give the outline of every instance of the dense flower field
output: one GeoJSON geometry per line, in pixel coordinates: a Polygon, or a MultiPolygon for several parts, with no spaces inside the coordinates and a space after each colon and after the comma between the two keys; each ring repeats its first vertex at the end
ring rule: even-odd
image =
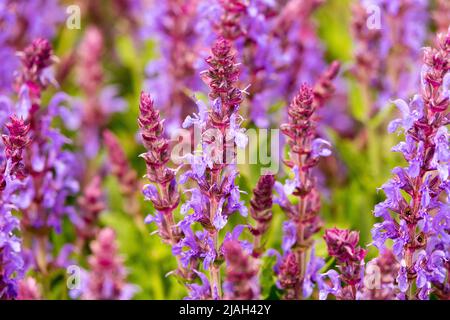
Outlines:
{"type": "Polygon", "coordinates": [[[448,127],[450,123],[450,2],[441,0],[281,0],[0,0],[0,277],[0,299],[270,299],[405,300],[450,299],[450,156],[448,127]]]}

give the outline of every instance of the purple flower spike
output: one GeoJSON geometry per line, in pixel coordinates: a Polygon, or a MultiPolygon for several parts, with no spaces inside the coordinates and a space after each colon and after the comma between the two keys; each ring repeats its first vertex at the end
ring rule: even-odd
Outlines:
{"type": "Polygon", "coordinates": [[[106,206],[101,184],[101,179],[99,176],[95,176],[92,180],[86,187],[83,194],[78,200],[81,211],[81,213],[77,220],[75,224],[77,234],[80,240],[88,240],[94,238],[97,230],[97,225],[100,213],[105,210],[106,206]]]}
{"type": "Polygon", "coordinates": [[[411,97],[417,84],[417,75],[419,71],[414,62],[418,59],[422,47],[426,39],[427,31],[428,14],[426,1],[418,0],[403,1],[397,0],[392,1],[384,0],[361,0],[353,6],[352,32],[356,41],[355,57],[356,63],[352,71],[360,84],[370,90],[376,88],[378,95],[375,101],[371,102],[371,108],[377,110],[386,106],[392,97],[398,97],[402,99],[406,99],[411,97]],[[371,15],[371,9],[374,5],[380,10],[379,19],[371,15]]]}
{"type": "Polygon", "coordinates": [[[359,238],[359,233],[355,231],[342,230],[335,228],[333,229],[326,229],[324,238],[327,244],[329,255],[337,259],[341,263],[345,263],[357,261],[361,261],[364,257],[367,252],[358,246],[359,238]]]}
{"type": "MultiPolygon", "coordinates": [[[[138,120],[142,141],[147,151],[140,156],[145,160],[147,169],[146,178],[152,183],[143,187],[143,193],[146,199],[152,201],[154,207],[157,211],[155,216],[149,215],[144,222],[155,222],[158,227],[158,233],[162,240],[176,248],[181,249],[183,234],[179,225],[175,224],[173,212],[178,206],[180,197],[177,184],[175,177],[176,171],[168,167],[168,163],[170,160],[170,151],[169,141],[165,136],[163,122],[160,118],[159,111],[155,110],[152,99],[148,93],[141,92],[139,108],[140,112],[138,120]]],[[[186,269],[187,265],[183,263],[184,267],[179,267],[177,271],[182,277],[187,279],[192,277],[192,273],[186,269]]],[[[176,254],[181,255],[182,251],[178,250],[176,254]]]]}
{"type": "Polygon", "coordinates": [[[126,198],[131,199],[136,192],[139,188],[139,182],[138,184],[137,174],[131,167],[129,163],[125,153],[120,144],[117,137],[110,130],[105,130],[103,133],[103,140],[108,152],[111,169],[112,174],[116,177],[120,185],[121,191],[126,198]]]}
{"type": "Polygon", "coordinates": [[[29,142],[28,132],[30,128],[21,120],[12,115],[11,122],[6,124],[9,133],[2,136],[5,146],[5,155],[6,163],[0,163],[0,299],[15,299],[18,294],[18,280],[21,279],[24,273],[24,263],[22,255],[22,244],[20,239],[15,234],[19,228],[20,221],[12,214],[12,210],[17,209],[17,206],[20,201],[20,194],[22,185],[22,181],[26,178],[26,172],[22,160],[22,151],[29,142]]]}
{"type": "Polygon", "coordinates": [[[255,300],[259,299],[258,269],[255,260],[247,253],[243,249],[239,241],[235,240],[224,241],[223,247],[224,257],[226,261],[226,276],[224,284],[224,298],[231,300],[255,300]]]}
{"type": "Polygon", "coordinates": [[[254,236],[254,248],[253,255],[257,257],[263,252],[262,243],[262,237],[269,227],[270,222],[272,219],[272,194],[275,182],[275,176],[268,174],[260,177],[256,186],[253,192],[253,196],[250,202],[251,207],[250,210],[251,217],[256,221],[256,226],[251,228],[251,232],[254,236]]]}
{"type": "Polygon", "coordinates": [[[48,240],[52,231],[61,232],[63,216],[68,215],[72,218],[77,219],[74,207],[68,204],[67,199],[79,191],[78,178],[78,164],[73,153],[64,147],[71,141],[60,132],[63,130],[52,128],[54,118],[59,117],[69,127],[71,113],[64,104],[71,102],[67,95],[61,92],[50,99],[48,106],[42,105],[41,96],[49,84],[55,82],[48,69],[57,61],[49,41],[42,38],[37,38],[22,51],[18,53],[21,65],[16,74],[15,88],[18,95],[16,109],[19,115],[11,124],[11,130],[18,135],[29,133],[31,139],[23,139],[16,137],[3,137],[6,152],[10,153],[10,148],[22,146],[11,154],[12,160],[9,169],[22,183],[16,184],[14,198],[16,209],[21,211],[21,232],[29,241],[25,244],[30,247],[24,249],[30,257],[27,261],[25,269],[29,267],[45,273],[60,267],[57,262],[57,258],[53,256],[48,240]],[[23,163],[16,163],[21,157],[23,153],[23,163]]]}
{"type": "Polygon", "coordinates": [[[361,291],[363,288],[364,262],[364,258],[366,254],[366,250],[360,248],[358,244],[359,240],[359,233],[355,231],[342,230],[335,228],[333,229],[327,229],[324,236],[327,246],[329,255],[335,258],[337,262],[339,272],[338,279],[339,282],[345,284],[344,286],[339,285],[338,290],[334,284],[333,286],[336,290],[330,290],[322,282],[321,294],[325,295],[329,293],[335,295],[337,299],[346,300],[352,300],[359,299],[361,291]]]}
{"type": "Polygon", "coordinates": [[[375,225],[372,232],[374,243],[378,248],[383,249],[387,239],[393,240],[392,250],[400,266],[397,277],[398,288],[403,294],[398,296],[408,299],[428,299],[433,289],[437,295],[443,297],[448,296],[450,288],[445,279],[448,275],[449,229],[445,227],[450,215],[448,208],[449,191],[448,187],[449,157],[448,118],[447,120],[449,101],[447,90],[444,86],[450,70],[450,29],[447,34],[439,34],[437,41],[437,48],[425,48],[424,53],[424,65],[422,73],[422,86],[421,94],[414,97],[409,106],[404,100],[396,100],[395,104],[402,110],[402,118],[391,123],[390,130],[402,126],[406,140],[394,147],[392,151],[401,152],[408,165],[404,168],[395,168],[393,178],[382,187],[387,197],[385,201],[377,205],[374,211],[375,215],[382,217],[383,221],[375,225]]]}
{"type": "MultiPolygon", "coordinates": [[[[223,299],[221,283],[220,265],[223,261],[223,251],[219,239],[219,232],[226,226],[229,216],[238,211],[244,217],[249,213],[240,198],[240,191],[235,181],[238,174],[236,167],[236,147],[244,147],[246,138],[244,131],[240,127],[241,119],[238,114],[239,106],[242,101],[242,92],[236,85],[239,74],[238,66],[230,44],[227,40],[221,38],[216,41],[211,50],[211,55],[205,60],[210,68],[202,73],[204,82],[209,86],[210,107],[205,111],[203,104],[198,103],[200,113],[186,119],[185,124],[192,125],[201,130],[201,137],[202,151],[185,156],[191,168],[184,174],[182,179],[184,183],[189,179],[193,180],[197,186],[191,190],[191,198],[182,206],[182,213],[186,214],[185,219],[179,223],[185,235],[191,234],[191,227],[194,222],[200,224],[205,230],[196,234],[188,248],[201,248],[201,250],[195,249],[190,258],[190,263],[195,266],[203,264],[204,270],[210,270],[210,279],[212,298],[217,299],[223,299]],[[191,208],[193,212],[188,214],[191,208]]],[[[225,239],[236,239],[242,228],[238,227],[231,235],[225,236],[225,239]]],[[[181,250],[176,250],[178,255],[183,257],[187,251],[181,250]]]]}
{"type": "Polygon", "coordinates": [[[277,272],[279,285],[284,289],[284,299],[297,299],[305,294],[308,296],[312,294],[314,283],[319,279],[315,276],[317,272],[314,254],[309,255],[308,250],[313,250],[313,236],[322,228],[322,222],[318,214],[320,210],[320,198],[313,173],[313,168],[318,165],[320,158],[331,155],[330,145],[327,141],[318,137],[317,124],[315,120],[317,108],[321,107],[332,91],[330,81],[337,74],[338,64],[333,64],[327,75],[318,81],[314,89],[305,84],[301,86],[299,91],[292,101],[288,108],[289,122],[281,125],[282,132],[288,137],[289,151],[289,158],[285,160],[286,165],[291,168],[294,173],[294,180],[286,180],[284,187],[280,184],[274,185],[280,197],[277,202],[286,213],[289,220],[283,223],[283,235],[282,248],[284,252],[284,269],[287,274],[283,275],[281,269],[277,272]],[[292,194],[297,198],[299,203],[295,205],[290,202],[285,194],[292,194]],[[280,279],[289,275],[287,282],[280,279]],[[298,275],[291,274],[295,269],[298,275]]]}
{"type": "Polygon", "coordinates": [[[117,245],[115,232],[109,228],[105,228],[99,232],[96,240],[91,243],[92,254],[88,260],[90,270],[85,280],[86,282],[81,298],[87,300],[130,300],[138,288],[133,285],[126,283],[126,271],[123,264],[123,258],[119,255],[117,245]]]}

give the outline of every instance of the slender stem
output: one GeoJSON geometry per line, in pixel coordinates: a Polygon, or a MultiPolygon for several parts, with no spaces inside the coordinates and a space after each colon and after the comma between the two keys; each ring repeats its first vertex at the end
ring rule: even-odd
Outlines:
{"type": "MultiPolygon", "coordinates": [[[[220,300],[222,296],[221,289],[221,283],[220,268],[213,263],[211,267],[211,294],[215,294],[214,293],[215,288],[217,288],[218,293],[218,297],[220,300]]],[[[216,199],[213,196],[210,201],[210,221],[213,222],[216,213],[218,208],[217,209],[218,204],[216,199]]],[[[214,245],[214,249],[217,255],[219,252],[219,237],[218,230],[214,229],[212,234],[214,245]]],[[[212,185],[218,180],[218,171],[213,170],[211,173],[212,185]]]]}
{"type": "MultiPolygon", "coordinates": [[[[173,234],[174,221],[173,214],[173,210],[169,209],[166,209],[163,213],[165,228],[166,228],[169,235],[170,240],[172,244],[173,245],[177,243],[177,242],[173,234]]],[[[162,192],[162,199],[163,199],[169,203],[170,203],[169,198],[170,197],[168,187],[169,189],[169,185],[166,183],[162,184],[160,184],[160,188],[162,192]]]]}
{"type": "Polygon", "coordinates": [[[46,237],[44,236],[39,236],[37,240],[38,242],[38,247],[37,258],[36,256],[37,263],[43,275],[47,274],[47,259],[46,254],[47,256],[46,247],[46,237]]]}
{"type": "MultiPolygon", "coordinates": [[[[303,224],[305,212],[305,198],[301,198],[299,204],[299,244],[300,248],[299,249],[299,261],[300,273],[299,277],[298,286],[301,287],[303,283],[305,273],[306,259],[306,252],[304,244],[304,224],[303,224]]],[[[298,298],[301,299],[302,297],[302,290],[298,289],[298,298]]]]}
{"type": "MultiPolygon", "coordinates": [[[[414,219],[414,223],[410,224],[408,222],[408,228],[409,240],[405,252],[405,258],[407,273],[408,284],[409,288],[408,293],[408,300],[415,300],[415,291],[413,287],[413,277],[409,277],[409,271],[413,268],[415,248],[416,228],[417,225],[414,219]]],[[[420,186],[423,180],[425,172],[421,169],[420,173],[414,182],[413,200],[413,204],[411,212],[412,217],[416,217],[419,213],[421,198],[420,186]]]]}
{"type": "MultiPolygon", "coordinates": [[[[214,289],[217,288],[218,299],[222,299],[221,278],[220,270],[220,266],[213,263],[211,270],[211,289],[212,287],[211,293],[214,294],[214,289]]],[[[210,201],[210,220],[212,225],[212,221],[213,222],[218,209],[218,200],[216,195],[212,195],[210,201]]],[[[220,180],[221,166],[217,168],[213,168],[210,173],[211,173],[211,185],[219,185],[220,180]]],[[[212,234],[214,245],[214,249],[217,256],[219,253],[219,231],[215,227],[212,234]]]]}
{"type": "Polygon", "coordinates": [[[262,235],[260,234],[259,234],[254,237],[254,246],[253,244],[254,250],[259,250],[261,246],[262,238],[261,240],[262,235]]]}
{"type": "Polygon", "coordinates": [[[356,286],[353,284],[352,283],[351,288],[354,301],[355,299],[356,301],[356,297],[357,291],[356,286]]]}
{"type": "MultiPolygon", "coordinates": [[[[301,287],[303,283],[305,274],[306,264],[306,251],[304,229],[304,223],[306,212],[306,200],[307,196],[299,196],[298,210],[299,214],[298,243],[299,249],[298,255],[300,271],[297,292],[296,296],[300,299],[302,298],[302,292],[301,287]]],[[[307,178],[306,174],[303,170],[305,159],[305,155],[298,155],[297,159],[298,163],[299,177],[301,186],[305,186],[307,178]]],[[[306,141],[306,138],[302,138],[300,145],[307,145],[308,141],[306,141]]]]}
{"type": "MultiPolygon", "coordinates": [[[[211,293],[214,294],[214,291],[217,287],[217,291],[218,299],[221,299],[222,297],[221,282],[220,267],[215,264],[213,264],[211,268],[211,280],[212,278],[211,287],[211,293]]],[[[218,233],[216,230],[213,235],[213,238],[216,252],[218,252],[218,233]]]]}

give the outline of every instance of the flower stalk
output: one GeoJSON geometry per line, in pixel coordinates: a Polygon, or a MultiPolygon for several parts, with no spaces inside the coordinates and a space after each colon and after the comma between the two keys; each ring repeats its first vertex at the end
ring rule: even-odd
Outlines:
{"type": "Polygon", "coordinates": [[[394,177],[382,186],[387,199],[375,206],[374,215],[383,219],[375,225],[372,231],[374,243],[382,251],[388,238],[393,240],[393,251],[400,265],[397,281],[401,292],[398,297],[404,299],[428,299],[433,287],[448,292],[448,285],[445,280],[448,275],[448,249],[448,244],[444,221],[448,220],[448,190],[445,186],[448,182],[450,158],[448,132],[448,108],[449,104],[448,91],[445,87],[449,80],[450,60],[450,33],[438,35],[436,48],[426,48],[424,52],[424,65],[421,77],[422,89],[420,95],[416,95],[409,104],[400,99],[393,102],[402,112],[402,118],[392,121],[388,128],[391,133],[402,127],[406,138],[391,150],[402,153],[408,167],[398,167],[393,170],[394,177]]]}
{"type": "MultiPolygon", "coordinates": [[[[209,67],[203,74],[203,79],[210,88],[209,96],[212,105],[209,109],[198,100],[199,114],[192,117],[187,117],[184,123],[185,128],[195,125],[194,130],[201,130],[201,139],[200,149],[187,157],[191,167],[182,177],[183,182],[191,179],[196,182],[196,188],[190,190],[192,194],[191,199],[182,206],[182,213],[187,213],[189,209],[193,209],[193,213],[186,216],[180,224],[186,237],[185,241],[176,250],[177,254],[181,255],[185,265],[198,266],[202,257],[205,271],[209,269],[210,277],[210,292],[213,299],[223,299],[222,290],[221,267],[223,260],[222,245],[219,240],[219,233],[225,226],[230,215],[237,211],[246,217],[247,209],[239,199],[240,190],[234,181],[238,175],[236,167],[236,147],[245,146],[247,138],[239,127],[241,120],[238,112],[239,106],[242,101],[242,91],[236,87],[239,71],[231,45],[227,40],[220,38],[213,45],[210,56],[206,60],[209,67]],[[195,236],[191,235],[191,225],[196,221],[205,229],[195,236]],[[199,237],[205,240],[206,245],[199,243],[199,237]],[[190,251],[184,251],[183,247],[190,247],[190,251]]],[[[237,238],[243,228],[239,228],[231,237],[237,238]]],[[[198,294],[191,291],[191,296],[198,294]]]]}

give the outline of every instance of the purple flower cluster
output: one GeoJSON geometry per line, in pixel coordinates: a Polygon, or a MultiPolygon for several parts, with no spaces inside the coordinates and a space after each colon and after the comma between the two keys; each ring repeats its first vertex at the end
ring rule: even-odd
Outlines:
{"type": "Polygon", "coordinates": [[[256,186],[253,191],[253,196],[250,202],[250,214],[257,224],[253,227],[249,228],[254,237],[253,254],[256,258],[264,252],[264,248],[262,238],[268,229],[272,218],[272,211],[273,197],[272,195],[275,182],[275,176],[270,174],[265,174],[260,177],[256,186]]]}
{"type": "Polygon", "coordinates": [[[88,258],[89,270],[82,282],[84,286],[82,293],[81,298],[87,300],[128,300],[136,293],[137,289],[135,286],[126,283],[126,271],[123,265],[123,259],[118,253],[117,242],[115,232],[109,228],[103,228],[98,234],[96,240],[91,243],[91,247],[92,255],[88,258]]]}
{"type": "MultiPolygon", "coordinates": [[[[13,176],[20,180],[22,180],[27,176],[24,166],[22,162],[23,158],[23,152],[25,148],[30,142],[28,135],[30,129],[29,125],[26,125],[22,119],[19,119],[13,115],[10,119],[10,122],[4,126],[8,129],[9,135],[2,135],[2,138],[4,146],[5,157],[7,162],[4,166],[9,166],[9,175],[13,176]]],[[[0,183],[0,188],[4,188],[1,185],[0,183]]]]}
{"type": "MultiPolygon", "coordinates": [[[[46,109],[41,102],[41,95],[44,90],[53,80],[49,76],[48,69],[56,60],[48,40],[38,38],[18,54],[21,63],[21,67],[16,74],[15,88],[18,94],[18,100],[15,104],[8,98],[3,98],[8,109],[23,119],[29,126],[29,135],[32,141],[25,146],[23,165],[13,167],[18,177],[24,173],[28,175],[20,187],[20,201],[17,201],[17,209],[22,212],[21,224],[23,237],[27,239],[24,252],[27,263],[26,269],[30,266],[37,267],[41,270],[46,270],[49,264],[58,265],[57,260],[49,261],[48,252],[51,248],[48,245],[48,235],[53,229],[60,232],[63,215],[69,215],[74,216],[75,212],[73,207],[66,202],[68,197],[78,192],[78,182],[76,178],[76,163],[75,155],[63,147],[71,141],[58,130],[52,127],[52,122],[55,117],[66,118],[72,113],[66,105],[71,103],[71,99],[63,93],[57,93],[50,101],[46,109]]],[[[9,145],[16,142],[5,139],[2,148],[8,149],[9,145]]],[[[66,247],[62,252],[70,248],[66,247]]]]}
{"type": "Polygon", "coordinates": [[[244,251],[240,242],[235,240],[229,240],[223,243],[223,253],[227,266],[226,276],[223,287],[224,287],[224,298],[230,300],[254,300],[260,298],[260,291],[258,277],[258,266],[253,258],[249,254],[244,251]]]}
{"type": "Polygon", "coordinates": [[[45,38],[38,38],[25,48],[23,52],[19,52],[18,55],[21,61],[21,68],[16,80],[17,84],[17,91],[19,91],[22,85],[26,85],[35,99],[40,97],[41,90],[45,89],[51,80],[46,77],[46,71],[53,63],[57,62],[57,58],[53,55],[53,51],[50,43],[45,38]]]}
{"type": "Polygon", "coordinates": [[[96,156],[100,147],[101,132],[110,117],[112,113],[123,111],[125,108],[125,103],[122,99],[117,97],[117,88],[112,85],[104,86],[102,59],[104,47],[104,40],[100,29],[91,25],[87,30],[83,40],[78,50],[79,62],[79,84],[85,95],[81,118],[81,125],[82,133],[80,143],[83,143],[86,156],[90,159],[96,156]]]}
{"type": "MultiPolygon", "coordinates": [[[[57,37],[55,27],[65,19],[59,0],[0,0],[0,150],[0,299],[46,299],[55,297],[68,286],[71,299],[126,299],[147,297],[145,292],[137,297],[137,287],[128,284],[126,262],[133,266],[131,279],[146,277],[141,268],[169,253],[162,249],[145,256],[130,242],[147,235],[146,223],[152,223],[159,240],[170,247],[174,262],[153,268],[176,278],[187,290],[187,299],[227,300],[273,298],[290,300],[315,298],[343,300],[374,299],[450,299],[450,182],[449,106],[450,102],[450,51],[449,6],[446,1],[437,0],[431,5],[423,0],[359,0],[354,6],[351,29],[356,43],[348,80],[340,77],[341,62],[327,62],[328,57],[348,56],[349,43],[333,49],[336,32],[324,29],[330,8],[345,11],[346,5],[325,4],[325,0],[113,0],[108,7],[103,1],[80,1],[85,28],[66,39],[67,30],[57,37]],[[321,232],[327,216],[334,217],[337,224],[354,222],[341,220],[341,213],[356,218],[354,210],[366,199],[364,194],[347,194],[361,186],[370,187],[360,169],[367,163],[371,179],[383,172],[379,160],[384,158],[382,142],[376,141],[379,128],[391,113],[380,111],[393,96],[402,117],[389,122],[388,132],[401,131],[403,139],[391,150],[402,155],[406,164],[392,169],[392,178],[381,187],[386,198],[374,208],[373,244],[379,251],[378,257],[364,249],[359,232],[334,228],[321,232]],[[254,156],[269,150],[259,142],[268,127],[279,128],[284,135],[279,139],[271,134],[269,142],[281,146],[284,173],[267,172],[260,175],[256,185],[249,187],[261,163],[253,165],[254,156]],[[127,118],[117,119],[112,114],[125,109],[125,96],[132,100],[141,79],[151,95],[142,90],[138,98],[139,144],[122,147],[120,141],[130,138],[127,118]],[[425,48],[422,69],[415,63],[431,29],[440,31],[435,48],[425,48]],[[145,165],[144,186],[127,155],[143,149],[140,157],[145,165]],[[339,170],[339,155],[348,162],[348,180],[333,177],[339,170]],[[321,215],[322,197],[329,187],[331,200],[321,215]],[[128,59],[138,51],[142,57],[153,57],[145,69],[141,59],[128,59]],[[60,91],[58,83],[81,96],[77,100],[60,91]],[[53,39],[63,53],[61,64],[52,49],[53,39]],[[143,218],[142,197],[148,202],[150,214],[143,218]],[[249,150],[250,163],[238,163],[249,150]],[[242,196],[253,187],[247,206],[242,196]],[[123,247],[132,259],[125,259],[118,251],[123,247]],[[352,156],[362,149],[364,153],[352,164],[352,156]],[[109,225],[120,225],[120,238],[109,225]],[[65,267],[69,273],[68,282],[62,281],[65,267]],[[330,140],[338,148],[332,157],[330,140]],[[121,86],[109,85],[110,78],[121,86]],[[59,63],[55,77],[52,69],[59,63]],[[111,199],[118,192],[121,199],[111,199]],[[325,32],[324,42],[318,37],[325,32]]],[[[172,281],[163,281],[171,299],[185,292],[173,290],[172,281]]],[[[271,149],[270,158],[282,156],[271,149]]],[[[331,25],[345,26],[336,18],[331,25]]]]}
{"type": "Polygon", "coordinates": [[[171,0],[155,3],[149,12],[148,20],[152,22],[148,31],[152,37],[158,41],[160,54],[159,58],[150,62],[146,69],[147,76],[146,87],[154,92],[153,96],[158,106],[160,106],[164,116],[169,121],[168,125],[169,129],[178,128],[183,119],[195,110],[195,104],[189,92],[200,90],[203,86],[197,74],[196,64],[198,57],[199,46],[198,39],[199,33],[195,28],[197,16],[197,8],[198,0],[171,0]],[[172,84],[167,87],[167,83],[172,84]]]}
{"type": "Polygon", "coordinates": [[[16,56],[16,51],[38,37],[51,38],[55,33],[55,27],[64,20],[64,13],[57,0],[5,0],[0,3],[0,23],[2,26],[2,33],[0,36],[0,56],[2,60],[8,62],[0,64],[0,93],[4,94],[12,92],[13,88],[14,73],[20,65],[20,61],[16,56]]]}
{"type": "MultiPolygon", "coordinates": [[[[301,1],[293,0],[283,3],[277,3],[270,1],[253,0],[249,1],[226,1],[216,0],[201,2],[198,7],[199,14],[198,25],[199,30],[209,29],[233,43],[236,48],[243,66],[242,71],[241,82],[248,85],[248,100],[243,104],[251,120],[259,127],[268,127],[270,124],[267,116],[270,106],[278,102],[291,100],[302,81],[312,83],[326,67],[323,57],[323,50],[315,31],[312,14],[323,2],[316,0],[301,1]]],[[[205,36],[205,42],[210,42],[213,36],[205,36]]]]}
{"type": "Polygon", "coordinates": [[[20,103],[19,114],[23,114],[30,123],[30,131],[33,138],[32,143],[27,146],[27,160],[25,164],[30,173],[32,182],[29,186],[30,200],[35,203],[29,206],[24,212],[24,225],[34,228],[49,226],[59,229],[60,225],[59,217],[65,212],[63,199],[72,192],[77,192],[78,188],[73,171],[74,166],[69,169],[71,161],[75,161],[74,156],[61,148],[70,141],[57,130],[51,127],[51,122],[54,117],[59,116],[63,117],[68,110],[62,104],[70,99],[62,93],[55,95],[50,102],[48,107],[44,111],[40,99],[42,91],[46,88],[47,83],[43,77],[44,72],[55,60],[51,46],[46,39],[37,39],[21,53],[22,67],[18,76],[18,89],[23,99],[20,103]],[[61,207],[55,206],[55,201],[61,201],[61,207]],[[54,173],[53,168],[57,168],[54,173]]]}
{"type": "Polygon", "coordinates": [[[6,125],[9,132],[2,135],[5,148],[6,161],[0,164],[0,300],[7,299],[16,299],[18,292],[18,280],[24,275],[24,262],[21,253],[21,239],[14,234],[19,228],[20,222],[12,213],[17,207],[19,199],[18,195],[21,191],[22,182],[26,175],[23,169],[23,160],[22,155],[25,148],[30,142],[28,134],[29,132],[29,126],[22,120],[12,116],[11,122],[6,125]]]}
{"type": "Polygon", "coordinates": [[[339,272],[332,269],[321,275],[318,283],[320,290],[320,299],[325,299],[329,294],[333,294],[337,299],[344,300],[354,300],[359,298],[360,292],[363,288],[364,270],[364,258],[367,252],[358,246],[359,238],[359,233],[355,231],[342,230],[335,228],[326,230],[324,238],[328,248],[328,252],[330,256],[336,259],[339,272]],[[330,281],[325,281],[327,277],[330,281]]]}
{"type": "Polygon", "coordinates": [[[374,245],[382,249],[387,239],[393,239],[393,251],[400,264],[397,280],[401,298],[414,299],[427,299],[434,287],[438,295],[448,296],[449,288],[447,280],[449,263],[449,231],[448,224],[450,215],[448,203],[449,195],[449,169],[450,157],[448,131],[447,126],[449,122],[448,115],[449,97],[448,84],[450,80],[450,33],[438,35],[437,48],[426,48],[424,54],[424,64],[421,75],[422,90],[420,94],[415,96],[409,104],[399,99],[394,102],[402,113],[402,118],[392,121],[389,126],[391,133],[401,127],[404,131],[405,139],[392,149],[396,152],[400,152],[408,163],[407,167],[398,167],[393,170],[394,177],[382,186],[386,199],[375,207],[374,214],[383,220],[375,225],[372,232],[374,245]]]}
{"type": "Polygon", "coordinates": [[[366,91],[366,98],[372,105],[373,111],[383,108],[391,97],[409,98],[413,94],[419,79],[419,71],[415,63],[420,55],[420,49],[426,40],[428,15],[426,10],[427,2],[420,0],[362,0],[354,6],[352,30],[356,41],[355,59],[356,63],[353,70],[357,80],[369,90],[369,88],[376,88],[378,96],[373,97],[366,91]],[[378,11],[373,11],[375,7],[378,11]]]}
{"type": "MultiPolygon", "coordinates": [[[[184,126],[188,127],[194,125],[194,130],[200,130],[202,139],[198,150],[187,156],[192,167],[181,177],[181,183],[185,183],[189,179],[195,181],[197,187],[190,190],[191,198],[182,205],[181,212],[186,215],[180,225],[185,237],[174,250],[175,254],[180,256],[184,267],[196,268],[202,263],[204,269],[210,271],[211,297],[219,300],[222,296],[220,268],[223,254],[219,240],[219,233],[225,226],[230,215],[238,211],[245,217],[248,211],[240,199],[240,189],[234,182],[238,174],[236,167],[236,147],[245,147],[247,140],[245,135],[239,127],[242,120],[238,114],[239,106],[242,100],[242,91],[235,86],[238,79],[239,71],[229,42],[222,38],[217,41],[212,48],[211,56],[206,59],[210,69],[204,72],[204,78],[210,89],[211,106],[208,108],[199,101],[199,114],[185,119],[184,126]],[[191,227],[194,223],[199,223],[204,230],[193,233],[191,227]],[[193,210],[192,214],[187,214],[189,210],[193,210]]],[[[244,227],[239,226],[225,237],[236,240],[244,227]]]]}
{"type": "Polygon", "coordinates": [[[278,182],[274,185],[279,195],[277,202],[287,215],[288,219],[283,226],[283,240],[282,247],[284,254],[282,261],[278,263],[276,269],[279,279],[278,284],[285,292],[285,299],[296,299],[302,296],[307,297],[311,294],[313,284],[311,279],[316,277],[317,266],[323,264],[311,255],[308,265],[308,251],[313,245],[313,237],[321,228],[322,222],[318,214],[320,209],[320,196],[317,189],[313,168],[318,164],[320,157],[325,157],[331,155],[330,143],[318,137],[315,118],[315,112],[322,100],[315,98],[313,89],[305,84],[300,87],[299,92],[288,107],[289,122],[281,126],[282,132],[287,136],[290,149],[289,158],[285,160],[286,165],[292,169],[295,175],[293,180],[287,180],[284,186],[278,182]],[[287,197],[292,194],[298,199],[295,205],[287,197]]]}

